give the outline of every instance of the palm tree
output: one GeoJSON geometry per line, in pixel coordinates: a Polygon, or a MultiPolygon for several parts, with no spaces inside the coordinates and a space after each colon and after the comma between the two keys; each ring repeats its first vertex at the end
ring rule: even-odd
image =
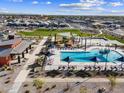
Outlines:
{"type": "Polygon", "coordinates": [[[115,45],[115,51],[117,49],[118,45],[117,44],[113,44],[115,45]]]}
{"type": "Polygon", "coordinates": [[[40,64],[40,66],[43,61],[43,58],[41,57],[39,57],[35,60],[36,64],[40,64]]]}
{"type": "Polygon", "coordinates": [[[90,39],[90,45],[91,47],[92,36],[91,34],[90,39]]]}
{"type": "Polygon", "coordinates": [[[85,52],[87,48],[87,39],[85,37],[85,52]]]}
{"type": "Polygon", "coordinates": [[[107,68],[108,59],[108,56],[110,52],[110,50],[109,49],[105,49],[98,52],[101,53],[99,54],[106,55],[106,59],[105,66],[105,72],[107,68]]]}
{"type": "Polygon", "coordinates": [[[56,44],[56,40],[57,34],[55,34],[55,42],[56,44]]]}
{"type": "Polygon", "coordinates": [[[67,57],[64,59],[62,59],[68,63],[68,68],[69,70],[69,65],[71,60],[69,56],[67,57]]]}
{"type": "Polygon", "coordinates": [[[96,64],[101,60],[97,57],[94,57],[90,60],[94,62],[94,69],[96,65],[96,64]]]}

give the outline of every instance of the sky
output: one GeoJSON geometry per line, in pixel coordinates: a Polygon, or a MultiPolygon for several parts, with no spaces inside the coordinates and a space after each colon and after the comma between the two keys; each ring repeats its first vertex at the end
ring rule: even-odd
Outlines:
{"type": "Polygon", "coordinates": [[[53,15],[124,15],[124,0],[0,0],[0,13],[6,13],[29,14],[36,14],[53,15]]]}

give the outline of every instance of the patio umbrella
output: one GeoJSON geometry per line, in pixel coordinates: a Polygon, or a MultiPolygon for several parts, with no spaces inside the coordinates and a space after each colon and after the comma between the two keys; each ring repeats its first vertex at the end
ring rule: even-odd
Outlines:
{"type": "Polygon", "coordinates": [[[121,63],[121,68],[123,66],[124,58],[124,56],[121,57],[115,60],[122,62],[121,63]]]}
{"type": "Polygon", "coordinates": [[[94,62],[98,62],[102,60],[101,59],[97,57],[92,57],[94,58],[89,59],[94,62]]]}
{"type": "Polygon", "coordinates": [[[105,55],[105,54],[109,54],[110,50],[108,49],[103,49],[105,50],[100,50],[99,53],[105,55]]]}
{"type": "Polygon", "coordinates": [[[115,60],[119,61],[124,62],[124,57],[123,56],[117,59],[115,60]]]}
{"type": "Polygon", "coordinates": [[[108,49],[103,49],[105,50],[100,50],[99,53],[103,55],[106,55],[106,59],[105,66],[105,72],[107,68],[108,59],[107,61],[108,57],[108,54],[109,56],[110,50],[108,49]]]}
{"type": "Polygon", "coordinates": [[[48,51],[46,54],[46,56],[49,56],[47,57],[54,55],[53,53],[52,55],[52,53],[48,51]]]}
{"type": "Polygon", "coordinates": [[[89,59],[95,63],[94,66],[95,68],[96,63],[100,62],[101,60],[101,59],[97,57],[92,57],[94,58],[89,59]]]}
{"type": "Polygon", "coordinates": [[[70,62],[71,60],[69,56],[64,59],[63,60],[63,61],[70,62]]]}
{"type": "Polygon", "coordinates": [[[72,60],[69,56],[64,59],[62,60],[68,63],[68,67],[69,69],[69,65],[72,60]]]}

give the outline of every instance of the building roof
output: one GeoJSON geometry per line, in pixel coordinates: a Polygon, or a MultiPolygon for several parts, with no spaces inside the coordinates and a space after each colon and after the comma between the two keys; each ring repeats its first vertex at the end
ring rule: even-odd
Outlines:
{"type": "Polygon", "coordinates": [[[20,54],[24,51],[25,51],[27,47],[28,49],[29,45],[31,45],[33,42],[29,40],[23,40],[18,46],[12,49],[11,54],[20,54]]]}
{"type": "Polygon", "coordinates": [[[0,42],[0,46],[11,45],[20,40],[22,39],[20,38],[14,38],[16,39],[2,41],[0,42]]]}
{"type": "Polygon", "coordinates": [[[4,57],[10,55],[12,50],[11,48],[8,49],[4,49],[0,48],[0,57],[4,57]]]}
{"type": "Polygon", "coordinates": [[[28,49],[29,45],[31,45],[33,42],[29,40],[23,40],[17,47],[13,48],[0,48],[0,57],[4,57],[9,55],[12,54],[20,54],[26,50],[27,47],[28,49]]]}

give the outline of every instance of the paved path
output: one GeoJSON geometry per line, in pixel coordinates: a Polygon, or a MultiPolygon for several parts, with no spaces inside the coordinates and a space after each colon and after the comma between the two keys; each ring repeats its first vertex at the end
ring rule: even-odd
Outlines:
{"type": "MultiPolygon", "coordinates": [[[[85,82],[98,83],[103,83],[108,82],[110,81],[106,78],[63,78],[65,79],[61,78],[48,78],[44,77],[46,78],[39,78],[45,81],[46,82],[85,82]]],[[[124,78],[118,78],[116,79],[117,83],[124,83],[124,78]]],[[[34,80],[30,78],[29,78],[25,80],[28,82],[32,82],[34,80]]]]}
{"type": "Polygon", "coordinates": [[[18,91],[20,88],[22,84],[25,80],[30,71],[30,69],[27,69],[29,65],[33,64],[34,63],[36,58],[38,57],[35,55],[39,53],[41,49],[43,44],[44,44],[47,39],[47,37],[44,37],[43,40],[42,40],[34,51],[33,54],[30,55],[28,60],[25,65],[24,65],[22,69],[16,78],[12,87],[9,91],[8,93],[18,93],[18,91]]]}

